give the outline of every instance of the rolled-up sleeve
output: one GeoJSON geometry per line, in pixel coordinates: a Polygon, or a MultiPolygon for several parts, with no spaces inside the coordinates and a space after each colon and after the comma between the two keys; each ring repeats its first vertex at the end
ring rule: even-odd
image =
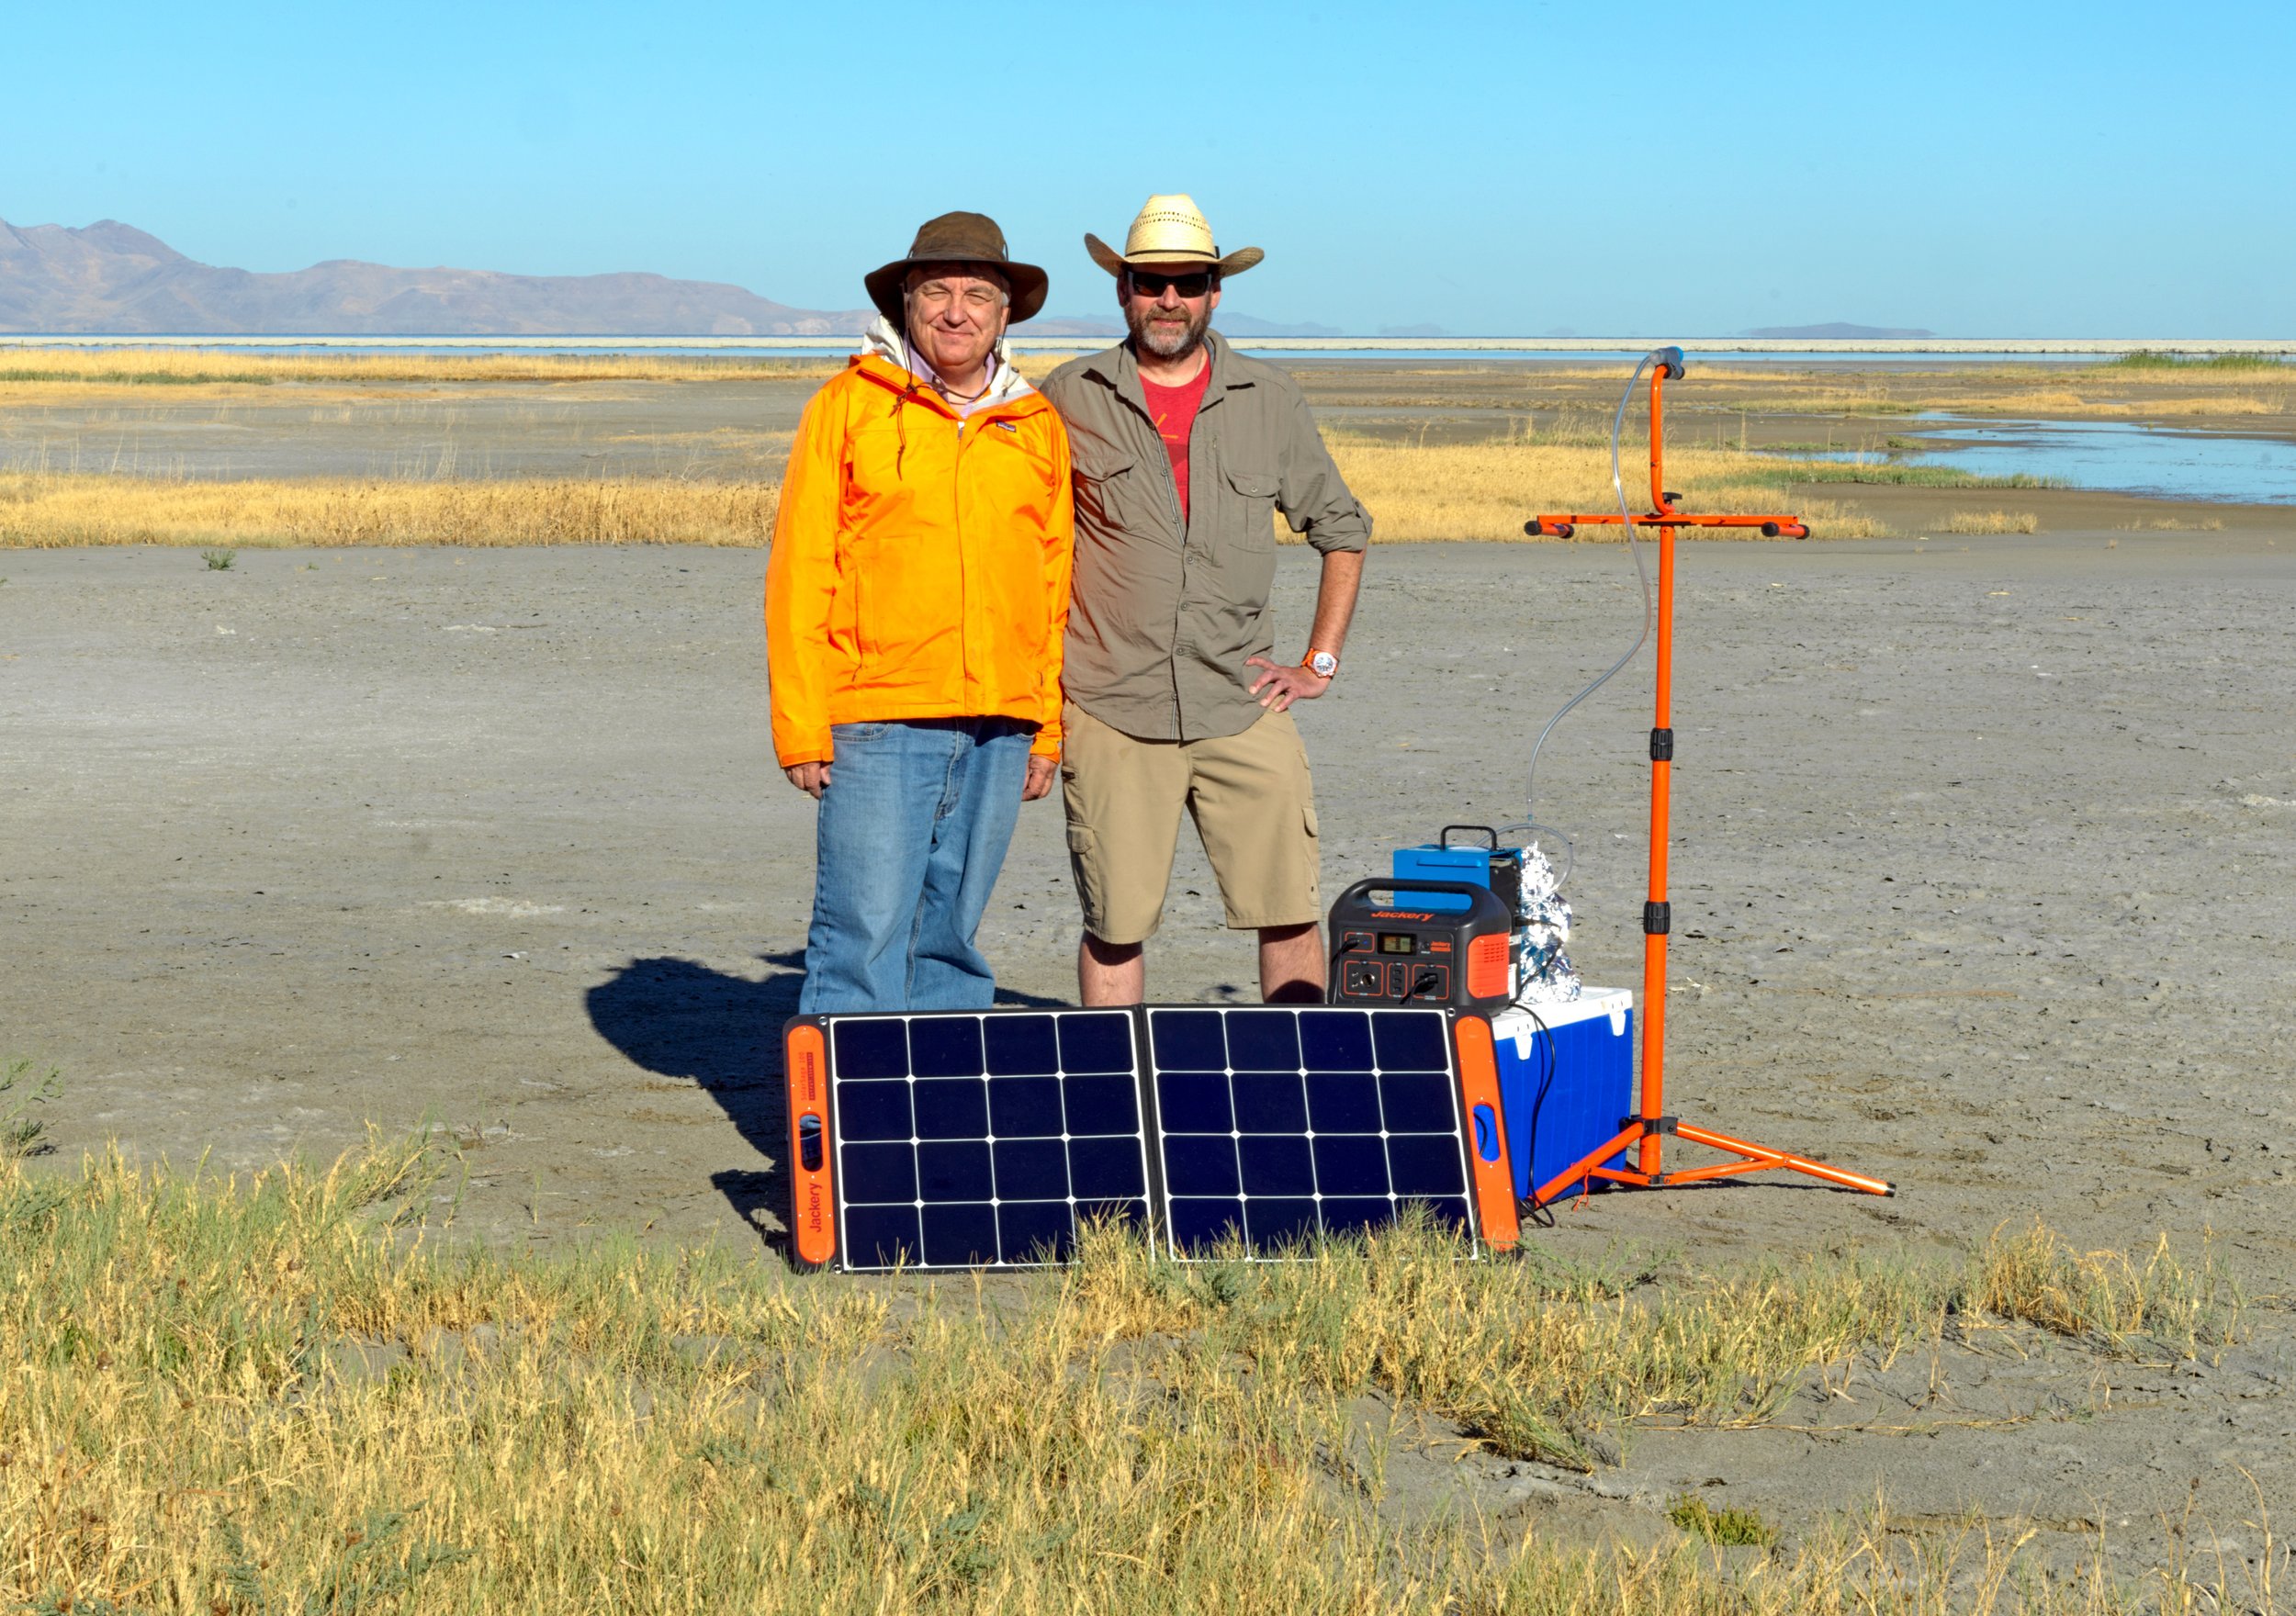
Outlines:
{"type": "Polygon", "coordinates": [[[1317,428],[1305,397],[1294,394],[1282,434],[1281,482],[1277,503],[1293,532],[1301,533],[1319,553],[1366,550],[1371,535],[1371,517],[1347,488],[1317,428]]]}

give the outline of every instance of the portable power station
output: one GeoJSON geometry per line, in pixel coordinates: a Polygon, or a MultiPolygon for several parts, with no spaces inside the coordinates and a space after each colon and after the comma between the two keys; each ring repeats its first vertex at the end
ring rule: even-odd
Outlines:
{"type": "Polygon", "coordinates": [[[1487,887],[1464,881],[1429,881],[1413,876],[1406,881],[1390,878],[1357,881],[1343,893],[1330,911],[1331,954],[1326,1002],[1364,1007],[1411,1004],[1491,1011],[1506,1006],[1514,993],[1511,935],[1515,916],[1487,887]],[[1438,894],[1447,906],[1430,906],[1438,894]]]}

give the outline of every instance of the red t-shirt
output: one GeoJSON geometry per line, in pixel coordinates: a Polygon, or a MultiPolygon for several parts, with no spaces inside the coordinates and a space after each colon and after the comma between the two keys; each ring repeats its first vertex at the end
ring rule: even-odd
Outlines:
{"type": "Polygon", "coordinates": [[[1192,426],[1207,390],[1211,366],[1208,360],[1193,379],[1174,388],[1154,384],[1142,376],[1141,382],[1148,410],[1167,451],[1184,523],[1189,510],[1188,451],[1192,426]]]}

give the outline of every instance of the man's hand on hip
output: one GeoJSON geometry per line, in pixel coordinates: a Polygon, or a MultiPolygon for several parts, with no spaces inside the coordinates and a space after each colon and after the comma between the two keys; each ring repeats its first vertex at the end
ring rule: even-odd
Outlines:
{"type": "Polygon", "coordinates": [[[831,764],[827,761],[813,761],[789,767],[782,771],[792,785],[818,800],[830,784],[831,764]]]}
{"type": "Polygon", "coordinates": [[[1058,764],[1057,758],[1031,754],[1028,758],[1022,797],[1024,802],[1041,799],[1051,792],[1058,764]]]}
{"type": "Polygon", "coordinates": [[[1329,687],[1332,681],[1319,677],[1304,667],[1279,667],[1266,657],[1255,656],[1247,659],[1245,667],[1266,669],[1249,687],[1249,693],[1258,696],[1261,707],[1278,713],[1286,711],[1295,701],[1319,698],[1329,687]]]}

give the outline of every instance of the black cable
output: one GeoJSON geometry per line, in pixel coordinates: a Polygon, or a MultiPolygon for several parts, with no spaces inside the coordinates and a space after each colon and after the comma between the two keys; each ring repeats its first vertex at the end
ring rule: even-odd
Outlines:
{"type": "MultiPolygon", "coordinates": [[[[1544,1047],[1543,1067],[1530,1111],[1525,1138],[1525,1173],[1532,1171],[1536,1159],[1536,1136],[1542,1111],[1559,1071],[1559,1060],[1551,1028],[1535,1009],[1522,1003],[1520,992],[1508,1008],[1518,1009],[1530,1017],[1536,1028],[1533,1038],[1534,1049],[1544,1047]]],[[[1536,1228],[1555,1228],[1554,1216],[1536,1197],[1536,1184],[1532,1184],[1533,1194],[1521,1198],[1520,1204],[1536,1228]]]]}

